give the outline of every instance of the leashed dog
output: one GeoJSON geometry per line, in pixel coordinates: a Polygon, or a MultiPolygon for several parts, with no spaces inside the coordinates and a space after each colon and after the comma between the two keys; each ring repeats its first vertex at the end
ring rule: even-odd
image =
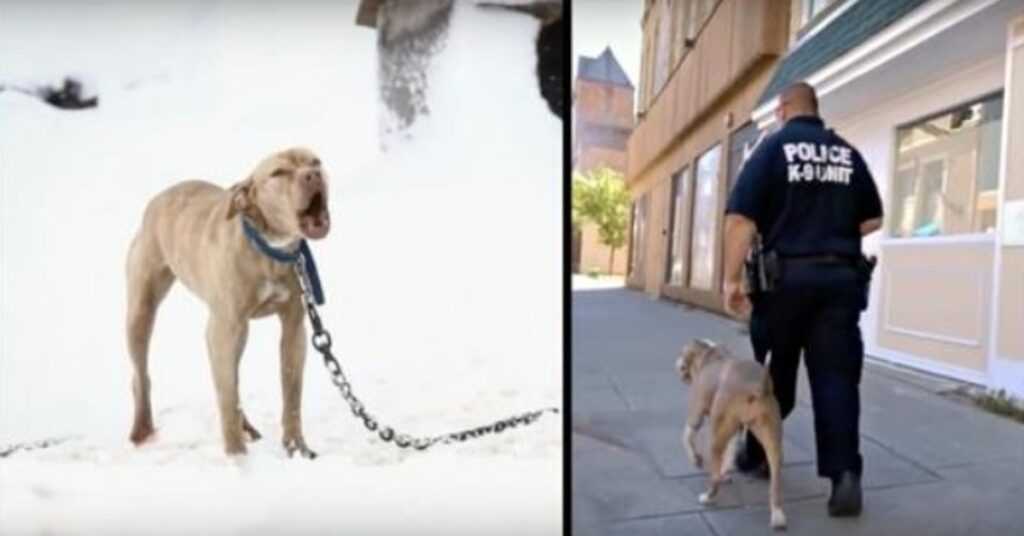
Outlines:
{"type": "Polygon", "coordinates": [[[238,400],[238,365],[246,342],[249,319],[276,314],[281,321],[280,364],[283,399],[283,443],[290,456],[296,451],[308,458],[316,457],[303,438],[300,408],[306,346],[301,289],[291,265],[273,260],[249,244],[238,218],[245,216],[271,246],[292,252],[303,238],[320,239],[328,234],[330,223],[327,202],[327,180],[318,158],[310,150],[295,148],[267,156],[247,178],[226,190],[203,181],[184,181],[158,194],[145,208],[142,224],[130,247],[127,262],[127,341],[134,370],[133,387],[135,411],[130,440],[138,445],[154,434],[148,371],[148,348],[157,308],[176,279],[205,302],[210,313],[206,330],[206,341],[218,403],[225,451],[230,455],[246,453],[243,432],[253,442],[261,436],[246,418],[238,400]]]}
{"type": "Polygon", "coordinates": [[[698,498],[703,505],[712,503],[726,472],[725,463],[732,464],[735,441],[744,427],[748,428],[764,447],[770,470],[771,527],[778,529],[785,528],[786,520],[782,507],[781,487],[779,470],[782,462],[781,441],[781,420],[779,406],[773,394],[771,378],[766,369],[754,361],[733,359],[713,343],[702,338],[685,345],[676,361],[676,368],[681,380],[689,385],[688,415],[682,438],[684,448],[692,464],[701,469],[703,461],[694,444],[694,437],[706,416],[710,416],[711,426],[710,453],[710,478],[708,490],[698,498]]]}

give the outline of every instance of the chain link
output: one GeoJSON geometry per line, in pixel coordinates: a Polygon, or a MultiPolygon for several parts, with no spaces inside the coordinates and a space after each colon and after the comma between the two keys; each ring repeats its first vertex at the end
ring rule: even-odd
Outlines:
{"type": "Polygon", "coordinates": [[[361,419],[366,429],[372,433],[376,432],[384,442],[393,442],[399,448],[413,448],[417,450],[425,450],[439,443],[444,445],[480,438],[490,434],[497,434],[517,427],[530,425],[547,413],[558,414],[560,409],[553,407],[545,408],[516,415],[477,427],[430,437],[416,437],[398,433],[391,426],[383,426],[366,410],[364,405],[354,394],[351,385],[331,351],[332,340],[330,334],[323,326],[310,290],[303,259],[301,258],[294,266],[302,289],[306,310],[313,328],[311,340],[313,347],[322,355],[324,364],[330,375],[332,381],[350,408],[355,417],[361,419]]]}

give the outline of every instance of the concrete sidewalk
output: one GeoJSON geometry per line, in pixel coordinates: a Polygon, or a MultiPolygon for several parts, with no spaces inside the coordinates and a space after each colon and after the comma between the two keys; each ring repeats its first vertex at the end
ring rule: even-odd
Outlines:
{"type": "MultiPolygon", "coordinates": [[[[672,370],[681,344],[696,336],[712,338],[746,359],[751,356],[748,340],[737,322],[668,302],[652,300],[643,293],[603,284],[595,287],[582,278],[574,280],[572,331],[572,399],[573,534],[712,536],[768,534],[767,483],[739,476],[721,489],[717,506],[705,508],[696,501],[706,482],[706,474],[688,464],[679,440],[685,413],[686,390],[672,370]]],[[[865,459],[863,516],[855,519],[829,519],[825,507],[831,484],[816,476],[812,410],[803,367],[797,407],[784,423],[783,491],[790,535],[856,534],[861,535],[1024,535],[1024,426],[939,395],[953,384],[869,361],[862,382],[862,453],[865,459]]],[[[708,432],[705,426],[698,438],[698,446],[706,453],[708,432]]]]}

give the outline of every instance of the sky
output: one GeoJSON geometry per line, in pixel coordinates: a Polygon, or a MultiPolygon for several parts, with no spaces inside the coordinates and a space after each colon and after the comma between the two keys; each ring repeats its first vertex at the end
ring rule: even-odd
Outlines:
{"type": "Polygon", "coordinates": [[[588,0],[583,2],[574,2],[572,7],[573,37],[573,50],[572,75],[574,80],[580,55],[595,57],[601,53],[606,46],[610,46],[617,59],[635,87],[639,87],[639,76],[642,47],[642,33],[640,24],[643,8],[643,0],[588,0]]]}

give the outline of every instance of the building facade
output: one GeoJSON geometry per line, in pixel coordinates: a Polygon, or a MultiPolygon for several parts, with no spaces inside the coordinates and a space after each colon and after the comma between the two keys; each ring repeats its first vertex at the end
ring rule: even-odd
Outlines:
{"type": "MultiPolygon", "coordinates": [[[[573,91],[573,134],[572,155],[573,171],[583,173],[605,166],[625,175],[627,159],[626,147],[634,122],[634,87],[610,48],[606,48],[597,58],[580,56],[573,91]]],[[[596,271],[618,275],[625,275],[628,247],[613,251],[599,241],[596,225],[588,223],[573,232],[574,248],[573,269],[577,272],[596,271]]]]}
{"type": "Polygon", "coordinates": [[[640,86],[638,123],[628,143],[627,179],[633,201],[628,285],[658,297],[662,296],[721,312],[722,236],[725,201],[743,160],[761,136],[750,117],[790,39],[790,0],[647,0],[642,20],[644,43],[640,86]]]}
{"type": "Polygon", "coordinates": [[[881,259],[873,284],[870,307],[861,320],[868,355],[1024,395],[1024,151],[1019,150],[1024,140],[1024,3],[1020,0],[846,0],[834,2],[816,22],[796,36],[752,116],[761,127],[771,129],[778,91],[791,81],[806,80],[817,88],[823,117],[830,126],[861,150],[876,180],[887,212],[885,228],[866,239],[864,248],[881,259]]]}
{"type": "MultiPolygon", "coordinates": [[[[805,81],[816,87],[824,121],[863,153],[882,195],[886,216],[884,229],[865,238],[864,251],[880,256],[868,309],[860,320],[868,356],[1024,396],[1024,150],[1024,0],[787,0],[783,2],[745,2],[742,13],[726,0],[712,3],[710,19],[676,65],[674,52],[665,53],[676,71],[663,83],[658,48],[646,47],[640,109],[646,116],[630,140],[630,185],[636,199],[629,283],[648,292],[720,310],[722,200],[735,177],[728,161],[741,161],[749,146],[736,147],[773,130],[778,93],[791,82],[805,81]],[[738,46],[701,47],[716,40],[727,44],[748,11],[769,6],[787,11],[781,57],[733,84],[726,97],[709,101],[701,92],[728,75],[700,67],[708,56],[727,50],[735,59],[738,46]],[[751,119],[749,134],[725,131],[724,103],[747,99],[748,110],[734,108],[735,127],[751,119]],[[664,103],[659,95],[684,82],[690,86],[664,103]]],[[[665,43],[660,33],[675,26],[660,21],[678,5],[652,0],[644,17],[645,44],[665,43]]],[[[772,14],[758,12],[754,24],[779,30],[772,14]]]]}

